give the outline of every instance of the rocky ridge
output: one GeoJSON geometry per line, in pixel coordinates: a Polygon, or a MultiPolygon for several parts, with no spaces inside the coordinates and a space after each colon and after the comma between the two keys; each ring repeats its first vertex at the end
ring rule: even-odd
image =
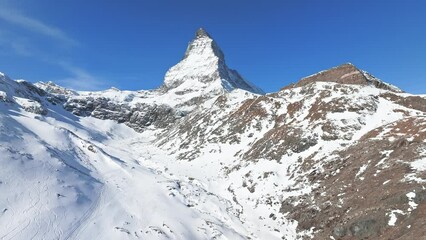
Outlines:
{"type": "Polygon", "coordinates": [[[285,88],[294,87],[300,87],[308,84],[314,82],[334,82],[342,84],[368,85],[372,85],[378,88],[387,90],[395,92],[402,92],[402,90],[390,84],[384,82],[365,71],[359,69],[351,63],[347,63],[327,70],[321,71],[317,73],[302,79],[298,82],[285,88]]]}

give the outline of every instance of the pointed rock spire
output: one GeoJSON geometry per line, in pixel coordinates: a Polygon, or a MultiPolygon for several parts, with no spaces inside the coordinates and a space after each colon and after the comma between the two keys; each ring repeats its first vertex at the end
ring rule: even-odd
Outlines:
{"type": "Polygon", "coordinates": [[[168,70],[165,76],[164,83],[161,89],[171,92],[176,92],[180,94],[194,92],[199,92],[203,94],[215,92],[216,93],[223,93],[223,91],[230,91],[236,88],[243,89],[255,93],[263,94],[263,91],[245,80],[234,70],[229,69],[226,65],[224,55],[221,49],[208,33],[203,28],[199,28],[195,33],[195,37],[189,44],[182,60],[177,64],[168,70]]]}
{"type": "Polygon", "coordinates": [[[222,51],[216,43],[212,38],[207,32],[207,31],[202,28],[199,28],[196,32],[195,37],[189,44],[185,53],[184,58],[184,59],[191,55],[201,57],[210,57],[213,55],[220,59],[220,60],[224,61],[224,55],[222,51]]]}
{"type": "Polygon", "coordinates": [[[204,30],[206,29],[200,28],[196,31],[196,38],[201,38],[206,37],[211,38],[211,36],[204,30]]]}

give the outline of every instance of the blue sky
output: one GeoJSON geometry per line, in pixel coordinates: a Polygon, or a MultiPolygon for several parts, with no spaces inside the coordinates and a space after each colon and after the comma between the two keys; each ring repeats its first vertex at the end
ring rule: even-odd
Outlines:
{"type": "Polygon", "coordinates": [[[181,59],[188,43],[192,38],[197,28],[204,27],[220,45],[226,56],[228,66],[237,70],[247,79],[268,92],[273,92],[305,76],[349,61],[380,78],[413,93],[426,93],[426,1],[418,0],[356,0],[329,0],[223,1],[194,1],[80,0],[0,0],[0,70],[15,79],[22,78],[31,81],[51,81],[80,90],[99,90],[113,86],[128,90],[150,89],[161,85],[165,72],[181,59]]]}

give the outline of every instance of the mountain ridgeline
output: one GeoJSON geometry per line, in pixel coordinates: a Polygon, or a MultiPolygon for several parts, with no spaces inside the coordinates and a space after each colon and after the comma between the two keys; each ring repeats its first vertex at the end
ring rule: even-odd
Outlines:
{"type": "Polygon", "coordinates": [[[4,168],[0,173],[0,190],[6,193],[0,197],[0,238],[34,239],[88,239],[92,238],[115,239],[395,239],[422,239],[426,234],[426,188],[426,96],[407,93],[348,63],[308,76],[274,93],[265,93],[226,65],[224,52],[204,29],[199,29],[188,46],[181,61],[167,71],[162,85],[155,90],[124,91],[114,88],[98,92],[76,91],[59,86],[52,82],[33,84],[22,80],[16,81],[0,74],[0,152],[4,156],[0,162],[4,168]]]}

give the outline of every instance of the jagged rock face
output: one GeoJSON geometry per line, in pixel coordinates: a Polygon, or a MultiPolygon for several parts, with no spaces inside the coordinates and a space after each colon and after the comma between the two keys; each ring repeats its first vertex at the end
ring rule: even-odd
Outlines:
{"type": "Polygon", "coordinates": [[[181,113],[177,113],[174,109],[167,105],[162,105],[139,103],[132,106],[124,103],[121,104],[115,103],[109,99],[104,97],[92,98],[94,97],[88,97],[86,98],[71,98],[64,104],[64,108],[69,111],[78,116],[91,116],[96,118],[114,120],[119,123],[123,123],[137,131],[140,132],[144,131],[146,127],[152,126],[159,128],[164,128],[176,121],[178,118],[182,117],[181,113]]]}
{"type": "Polygon", "coordinates": [[[411,115],[404,107],[414,110],[424,111],[422,103],[425,99],[417,96],[398,95],[400,91],[395,87],[380,81],[363,71],[359,70],[351,64],[344,65],[325,71],[304,79],[297,84],[276,93],[244,100],[236,104],[227,98],[234,98],[223,94],[210,108],[194,112],[175,126],[164,133],[164,140],[159,140],[159,145],[167,148],[179,146],[179,158],[187,160],[195,159],[200,156],[202,149],[209,143],[221,143],[238,144],[242,142],[249,142],[250,148],[242,150],[237,154],[243,158],[254,160],[262,158],[279,161],[283,155],[294,153],[301,153],[314,146],[320,141],[333,141],[342,140],[350,142],[359,137],[359,131],[368,126],[368,118],[378,114],[388,100],[399,106],[392,114],[396,118],[411,115]],[[261,137],[253,137],[254,133],[259,133],[261,137]],[[376,80],[378,84],[369,84],[376,80]],[[331,116],[339,117],[337,119],[329,118],[331,116]],[[177,139],[174,144],[170,139],[177,139]]]}
{"type": "Polygon", "coordinates": [[[315,82],[334,82],[342,84],[368,85],[372,85],[378,88],[396,92],[403,92],[396,87],[389,84],[385,83],[366,72],[358,69],[353,64],[347,63],[331,69],[320,72],[302,79],[297,83],[288,87],[299,87],[315,82]]]}
{"type": "Polygon", "coordinates": [[[224,55],[222,51],[217,44],[207,32],[202,28],[198,29],[195,35],[195,39],[194,39],[190,42],[184,55],[184,59],[198,55],[199,56],[205,55],[205,56],[213,54],[215,56],[221,61],[225,62],[225,58],[224,55]]]}
{"type": "Polygon", "coordinates": [[[60,86],[50,81],[46,83],[42,82],[40,82],[33,84],[38,88],[44,90],[44,91],[49,93],[54,94],[57,96],[69,96],[78,95],[78,93],[77,92],[60,86]]]}

